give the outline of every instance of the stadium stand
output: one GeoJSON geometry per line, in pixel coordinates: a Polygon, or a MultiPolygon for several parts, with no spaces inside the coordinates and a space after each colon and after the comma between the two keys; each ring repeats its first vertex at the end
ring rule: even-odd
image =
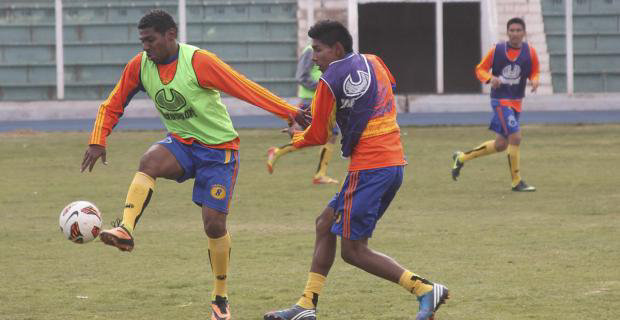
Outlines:
{"type": "MultiPolygon", "coordinates": [[[[297,0],[257,0],[195,1],[187,0],[187,42],[215,53],[242,73],[282,96],[294,96],[296,87],[294,76],[296,64],[297,36],[297,0]]],[[[70,1],[64,0],[63,5],[65,80],[65,99],[76,100],[105,99],[115,84],[126,62],[141,50],[137,37],[137,23],[144,13],[153,8],[162,8],[177,16],[177,0],[157,1],[128,1],[110,0],[70,1]]],[[[53,1],[0,1],[0,101],[35,100],[56,99],[54,8],[53,1]]]]}
{"type": "MultiPolygon", "coordinates": [[[[620,92],[620,0],[573,0],[574,52],[574,84],[575,92],[620,92]]],[[[542,5],[545,29],[550,55],[550,65],[553,78],[554,92],[566,92],[565,27],[564,0],[543,0],[542,5]]]]}

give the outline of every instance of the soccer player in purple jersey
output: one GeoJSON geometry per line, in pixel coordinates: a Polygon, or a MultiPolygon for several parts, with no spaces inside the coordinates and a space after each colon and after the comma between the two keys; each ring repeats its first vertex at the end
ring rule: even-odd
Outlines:
{"type": "Polygon", "coordinates": [[[520,18],[511,18],[507,24],[507,34],[510,41],[497,43],[487,54],[476,68],[476,74],[481,83],[491,83],[491,107],[493,111],[493,116],[489,129],[497,133],[495,140],[490,140],[467,152],[456,151],[453,155],[452,178],[456,181],[465,162],[484,156],[507,150],[508,163],[512,180],[512,191],[523,192],[531,192],[536,190],[535,186],[528,185],[520,176],[520,144],[522,139],[519,121],[521,111],[522,99],[524,98],[527,79],[531,80],[532,92],[535,92],[539,85],[539,64],[537,54],[533,47],[523,40],[525,33],[525,22],[520,18]]]}
{"type": "Polygon", "coordinates": [[[374,55],[353,53],[351,35],[343,25],[334,21],[320,21],[309,30],[308,34],[313,40],[313,59],[323,72],[312,101],[312,121],[306,130],[294,132],[292,144],[297,148],[322,145],[328,140],[336,122],[342,133],[342,156],[350,158],[348,174],[341,189],[328,204],[316,221],[316,233],[315,246],[309,274],[302,296],[293,307],[265,314],[264,320],[315,320],[317,303],[328,274],[334,262],[338,236],[340,236],[341,254],[344,261],[373,275],[401,286],[416,297],[420,305],[415,320],[429,320],[450,295],[445,285],[431,282],[403,267],[394,259],[369,247],[369,240],[378,222],[386,211],[401,186],[406,162],[401,141],[393,92],[395,84],[393,76],[380,58],[374,55]]]}

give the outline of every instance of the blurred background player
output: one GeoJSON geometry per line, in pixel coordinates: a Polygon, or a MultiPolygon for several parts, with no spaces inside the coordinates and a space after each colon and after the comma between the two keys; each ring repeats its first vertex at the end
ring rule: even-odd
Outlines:
{"type": "Polygon", "coordinates": [[[350,158],[349,171],[343,186],[316,220],[316,234],[314,252],[306,286],[301,297],[293,307],[265,314],[264,320],[314,320],[320,293],[335,259],[337,236],[341,236],[341,255],[344,261],[378,277],[398,284],[417,297],[419,308],[416,320],[431,320],[439,306],[448,298],[448,290],[445,286],[431,282],[402,267],[393,258],[368,248],[368,242],[378,221],[385,212],[401,185],[406,162],[400,136],[400,130],[396,120],[397,114],[393,93],[394,78],[381,59],[373,55],[362,55],[353,52],[351,34],[341,23],[333,21],[318,21],[307,33],[313,40],[313,59],[323,73],[320,79],[312,104],[312,123],[303,131],[293,132],[293,147],[300,148],[326,143],[333,127],[337,123],[342,133],[342,155],[350,158]]]}
{"type": "Polygon", "coordinates": [[[507,29],[508,41],[496,44],[476,67],[476,74],[481,83],[491,83],[491,107],[493,111],[493,116],[489,129],[497,133],[495,140],[490,140],[467,152],[456,151],[453,155],[452,178],[456,181],[465,162],[480,157],[507,150],[508,163],[512,179],[512,190],[520,192],[531,192],[537,189],[529,185],[520,176],[520,144],[522,139],[519,121],[527,78],[531,81],[531,92],[535,92],[539,85],[539,63],[535,49],[522,39],[526,36],[525,23],[521,18],[512,18],[507,23],[507,29]]]}
{"type": "MultiPolygon", "coordinates": [[[[300,101],[299,107],[303,112],[310,113],[310,107],[321,73],[318,67],[312,60],[313,51],[311,45],[308,45],[303,51],[298,61],[296,73],[296,78],[298,82],[298,97],[300,101]]],[[[334,127],[333,134],[328,140],[328,142],[321,147],[319,163],[315,174],[313,178],[313,184],[319,184],[338,183],[338,181],[328,176],[327,171],[335,146],[336,139],[339,132],[337,127],[334,127]]],[[[287,144],[280,147],[273,147],[269,148],[267,154],[268,158],[267,163],[267,167],[270,174],[273,173],[274,168],[277,161],[280,157],[286,154],[298,150],[291,144],[287,144]]]]}
{"type": "Polygon", "coordinates": [[[128,190],[122,222],[115,228],[103,231],[100,236],[103,243],[116,247],[122,251],[131,251],[134,247],[134,229],[151,198],[157,177],[181,182],[195,178],[192,201],[201,207],[204,229],[208,239],[209,258],[214,277],[211,320],[231,319],[227,290],[227,281],[231,244],[231,239],[226,226],[226,220],[237,176],[239,161],[238,149],[240,140],[225,106],[220,99],[220,91],[262,108],[284,119],[294,117],[298,109],[235,71],[212,53],[177,41],[177,27],[172,17],[164,10],[153,10],[141,18],[138,25],[139,35],[144,51],[132,58],[126,66],[116,86],[106,101],[101,104],[81,167],[81,171],[91,171],[99,158],[106,164],[106,138],[118,122],[130,100],[138,90],[144,90],[153,101],[168,132],[166,137],[149,148],[140,160],[139,167],[128,190]]]}

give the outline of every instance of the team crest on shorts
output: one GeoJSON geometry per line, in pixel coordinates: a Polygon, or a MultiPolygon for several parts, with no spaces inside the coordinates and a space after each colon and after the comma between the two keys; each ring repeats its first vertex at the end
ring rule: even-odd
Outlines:
{"type": "Polygon", "coordinates": [[[508,118],[508,125],[511,127],[515,127],[517,125],[517,121],[515,117],[513,116],[515,115],[509,115],[508,118]]]}
{"type": "Polygon", "coordinates": [[[217,184],[216,185],[212,185],[210,192],[211,196],[214,198],[218,200],[221,200],[225,198],[226,196],[226,189],[223,185],[217,184]]]}
{"type": "Polygon", "coordinates": [[[342,218],[342,212],[340,211],[338,211],[334,213],[334,219],[335,217],[334,223],[336,224],[340,223],[340,222],[342,218]]]}

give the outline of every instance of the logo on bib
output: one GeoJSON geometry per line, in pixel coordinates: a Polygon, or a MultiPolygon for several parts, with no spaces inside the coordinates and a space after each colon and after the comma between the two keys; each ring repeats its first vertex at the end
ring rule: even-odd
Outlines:
{"type": "Polygon", "coordinates": [[[353,81],[351,74],[347,76],[343,84],[343,90],[345,95],[349,97],[354,97],[352,98],[358,97],[364,94],[367,90],[370,84],[370,77],[369,73],[359,70],[357,71],[358,79],[357,81],[353,81]]]}
{"type": "Polygon", "coordinates": [[[186,104],[186,100],[181,93],[173,89],[170,89],[170,94],[172,95],[171,99],[168,99],[165,89],[160,89],[156,94],[154,99],[158,107],[166,110],[171,112],[178,111],[183,108],[186,104]]]}
{"type": "Polygon", "coordinates": [[[502,73],[500,77],[501,83],[504,84],[511,85],[515,85],[519,84],[520,80],[521,69],[519,65],[513,64],[509,64],[502,69],[502,73]]]}
{"type": "Polygon", "coordinates": [[[211,196],[214,198],[218,200],[221,200],[225,198],[226,196],[226,189],[223,185],[217,184],[216,185],[212,185],[210,192],[211,196]]]}

